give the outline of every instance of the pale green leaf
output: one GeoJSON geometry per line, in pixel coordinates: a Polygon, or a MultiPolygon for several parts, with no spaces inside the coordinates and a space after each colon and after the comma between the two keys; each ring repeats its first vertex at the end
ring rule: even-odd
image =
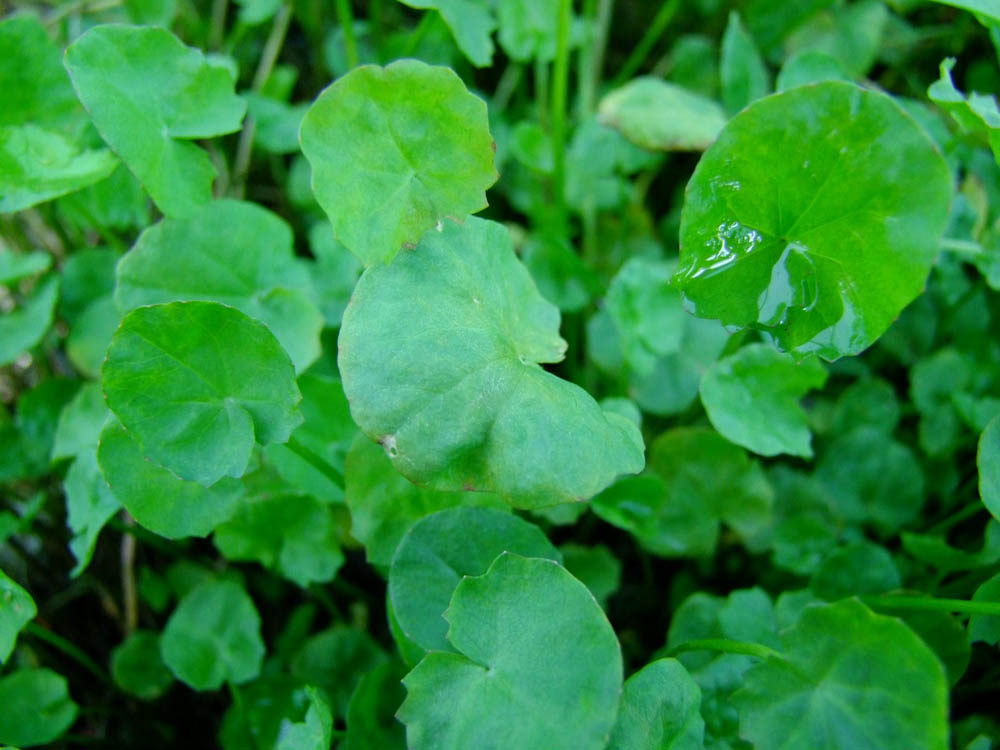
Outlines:
{"type": "Polygon", "coordinates": [[[309,686],[305,689],[309,699],[309,706],[303,722],[290,723],[283,727],[274,750],[329,750],[333,740],[333,720],[329,703],[317,688],[309,686]]]}
{"type": "Polygon", "coordinates": [[[35,603],[29,593],[0,570],[0,664],[4,663],[10,655],[15,645],[18,634],[23,627],[36,616],[37,610],[35,603]]]}
{"type": "Polygon", "coordinates": [[[69,575],[76,577],[89,565],[100,531],[123,504],[113,493],[101,473],[97,464],[96,445],[79,453],[68,470],[64,482],[68,517],[67,522],[74,535],[69,544],[77,563],[69,575]]]}
{"type": "Polygon", "coordinates": [[[78,706],[69,695],[67,681],[64,677],[51,670],[42,668],[23,668],[0,678],[0,743],[27,746],[42,745],[57,739],[71,727],[78,715],[78,706]]]}
{"type": "Polygon", "coordinates": [[[752,102],[770,93],[770,75],[753,39],[743,25],[738,12],[733,10],[730,14],[722,42],[720,68],[723,101],[728,113],[736,113],[752,102]]]}
{"type": "Polygon", "coordinates": [[[981,434],[978,445],[977,460],[979,475],[979,489],[981,500],[994,518],[1000,519],[1000,416],[993,418],[981,434]]]}
{"type": "Polygon", "coordinates": [[[491,36],[497,25],[490,2],[486,0],[400,0],[406,5],[413,8],[434,9],[439,12],[455,39],[456,44],[469,61],[476,67],[488,67],[492,61],[494,47],[491,36]]]}
{"type": "Polygon", "coordinates": [[[0,316],[0,368],[15,361],[22,353],[38,344],[52,324],[54,310],[59,293],[59,276],[49,275],[44,277],[37,283],[32,291],[23,301],[21,305],[0,316]]]}
{"type": "Polygon", "coordinates": [[[703,746],[704,722],[700,714],[701,692],[698,686],[680,663],[673,659],[660,659],[647,665],[625,681],[617,722],[606,750],[700,750],[703,746]]]}

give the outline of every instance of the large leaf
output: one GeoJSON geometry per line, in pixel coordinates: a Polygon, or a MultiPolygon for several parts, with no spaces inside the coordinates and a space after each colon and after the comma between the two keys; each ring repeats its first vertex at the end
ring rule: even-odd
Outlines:
{"type": "Polygon", "coordinates": [[[186,215],[211,199],[212,181],[216,172],[207,154],[189,140],[221,135],[239,130],[246,106],[244,101],[234,94],[234,82],[227,69],[208,63],[201,51],[186,46],[163,28],[105,25],[94,27],[75,40],[66,51],[65,62],[77,93],[102,137],[137,176],[165,216],[186,215]]]}
{"type": "Polygon", "coordinates": [[[413,60],[402,60],[385,67],[361,66],[339,79],[319,96],[304,117],[300,133],[302,149],[313,169],[312,186],[317,199],[331,220],[338,239],[367,265],[391,260],[404,245],[414,246],[424,233],[448,217],[459,221],[486,206],[485,190],[498,179],[493,164],[493,142],[489,132],[485,102],[470,94],[454,71],[413,60]]]}
{"type": "Polygon", "coordinates": [[[921,639],[897,619],[874,614],[858,601],[851,599],[830,605],[806,607],[796,624],[781,635],[783,658],[773,658],[747,671],[744,688],[732,697],[740,712],[740,734],[758,750],[937,750],[948,746],[948,708],[947,683],[942,664],[921,639]]]}
{"type": "Polygon", "coordinates": [[[925,132],[887,96],[838,81],[792,89],[758,101],[732,119],[702,159],[688,185],[681,225],[681,266],[676,279],[698,316],[721,319],[724,324],[757,328],[775,339],[782,348],[802,353],[815,351],[827,359],[860,352],[876,340],[922,290],[946,222],[951,192],[949,168],[925,132]]]}
{"type": "Polygon", "coordinates": [[[19,632],[37,613],[36,605],[29,593],[0,570],[0,665],[6,661],[13,649],[19,632]]]}
{"type": "Polygon", "coordinates": [[[472,747],[506,747],[524,750],[598,750],[605,747],[615,720],[621,688],[622,666],[619,646],[611,626],[586,588],[553,561],[502,554],[482,577],[464,579],[457,587],[448,610],[449,640],[459,653],[430,653],[404,680],[409,695],[397,715],[407,726],[408,746],[414,750],[466,750],[472,747]]]}
{"type": "Polygon", "coordinates": [[[634,144],[651,150],[674,151],[702,151],[710,146],[726,123],[725,113],[716,102],[671,83],[650,77],[640,77],[606,95],[599,105],[599,121],[617,130],[634,144]]]}
{"type": "Polygon", "coordinates": [[[212,202],[198,209],[189,217],[163,220],[144,231],[131,250],[118,264],[115,300],[123,313],[140,306],[175,301],[203,300],[219,302],[234,307],[267,325],[295,363],[297,371],[303,371],[320,353],[319,334],[323,326],[323,317],[303,291],[310,284],[307,266],[295,260],[291,228],[276,215],[252,203],[224,200],[212,202]],[[219,227],[226,227],[225,233],[219,234],[219,227]]]}
{"type": "Polygon", "coordinates": [[[705,372],[700,385],[701,400],[713,425],[724,437],[761,455],[772,456],[784,453],[808,458],[812,456],[811,437],[805,414],[799,403],[807,391],[824,386],[828,373],[818,360],[810,358],[800,362],[766,344],[752,344],[715,363],[705,372]]]}
{"type": "Polygon", "coordinates": [[[389,597],[398,623],[406,637],[427,651],[451,651],[446,635],[446,623],[442,617],[457,585],[464,577],[482,575],[500,553],[511,552],[526,556],[561,561],[561,555],[537,527],[511,514],[488,508],[452,508],[431,515],[416,523],[403,538],[393,559],[389,577],[389,597]]]}
{"type": "Polygon", "coordinates": [[[606,414],[584,390],[547,372],[538,364],[560,361],[567,345],[558,335],[559,311],[542,299],[524,267],[516,260],[507,231],[499,224],[471,218],[462,226],[447,221],[438,232],[430,232],[415,251],[402,254],[389,266],[371,267],[360,280],[341,326],[339,364],[353,416],[363,431],[383,444],[397,469],[414,482],[445,490],[473,489],[497,492],[519,507],[538,507],[587,498],[604,488],[618,474],[640,471],[643,464],[641,436],[633,423],[617,414],[606,414]]]}
{"type": "Polygon", "coordinates": [[[249,681],[259,674],[265,650],[260,631],[260,618],[252,600],[240,585],[230,581],[209,580],[190,591],[182,600],[167,622],[161,637],[161,651],[165,663],[175,676],[196,690],[217,690],[225,681],[239,684],[249,681]]]}
{"type": "Polygon", "coordinates": [[[245,472],[254,443],[284,442],[302,419],[297,407],[300,397],[290,359],[267,328],[233,308],[210,302],[176,302],[137,308],[125,317],[109,348],[101,376],[109,406],[140,445],[144,454],[183,478],[209,486],[224,476],[239,477],[245,472]]]}
{"type": "Polygon", "coordinates": [[[24,668],[0,678],[0,743],[25,746],[43,745],[56,739],[72,725],[78,715],[78,706],[70,697],[66,679],[52,670],[24,668]]]}
{"type": "Polygon", "coordinates": [[[703,746],[704,722],[700,714],[701,690],[679,662],[672,659],[660,659],[649,664],[625,681],[618,718],[607,750],[701,750],[703,746]]]}

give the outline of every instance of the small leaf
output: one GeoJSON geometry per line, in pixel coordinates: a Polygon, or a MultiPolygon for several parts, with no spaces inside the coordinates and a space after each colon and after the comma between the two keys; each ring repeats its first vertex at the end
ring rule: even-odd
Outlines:
{"type": "Polygon", "coordinates": [[[78,716],[78,705],[70,698],[66,678],[48,669],[22,668],[0,679],[0,743],[25,746],[41,745],[54,741],[70,728],[78,716]]]}
{"type": "Polygon", "coordinates": [[[608,750],[700,750],[703,746],[704,722],[700,713],[701,691],[684,667],[675,659],[660,659],[647,665],[625,682],[618,718],[609,743],[608,750]]]}
{"type": "Polygon", "coordinates": [[[234,93],[234,82],[227,70],[207,62],[202,52],[184,45],[172,34],[163,28],[104,25],[92,28],[76,39],[66,50],[65,63],[79,97],[102,137],[139,179],[166,216],[184,216],[211,200],[211,185],[216,172],[207,154],[189,140],[228,134],[239,129],[247,104],[234,93]]]}
{"type": "Polygon", "coordinates": [[[719,105],[712,100],[668,82],[649,77],[640,77],[606,95],[599,105],[599,122],[617,130],[627,139],[640,147],[655,151],[703,151],[711,145],[726,123],[725,113],[719,105]]]}
{"type": "Polygon", "coordinates": [[[520,62],[527,62],[533,59],[543,62],[551,60],[555,57],[559,7],[559,0],[507,0],[496,5],[500,29],[498,35],[499,42],[510,58],[520,62]]]}
{"type": "Polygon", "coordinates": [[[936,104],[951,115],[964,132],[982,135],[987,139],[996,159],[1000,162],[1000,111],[994,96],[973,93],[967,97],[955,87],[951,76],[951,72],[956,62],[955,58],[947,58],[940,63],[940,78],[928,88],[928,97],[936,104]]]}
{"type": "Polygon", "coordinates": [[[331,747],[333,735],[333,720],[329,703],[317,688],[308,685],[306,692],[309,698],[309,705],[304,721],[287,724],[281,731],[275,750],[327,750],[331,747]]]}
{"type": "MultiPolygon", "coordinates": [[[[971,615],[968,632],[969,638],[972,642],[980,641],[992,645],[1000,644],[1000,616],[992,615],[971,615]]],[[[976,590],[972,598],[976,602],[1000,603],[1000,574],[996,574],[980,585],[976,590]]]]}
{"type": "Polygon", "coordinates": [[[494,48],[491,36],[497,25],[490,3],[485,0],[400,0],[406,5],[413,8],[428,9],[436,9],[441,15],[455,39],[456,44],[468,60],[475,66],[481,68],[491,66],[494,48]]]}
{"type": "Polygon", "coordinates": [[[429,232],[416,251],[402,254],[389,266],[369,267],[359,282],[341,327],[338,362],[354,419],[364,432],[384,445],[396,469],[413,481],[441,490],[473,489],[496,492],[518,507],[535,508],[589,497],[611,482],[616,475],[640,470],[643,462],[641,437],[635,425],[619,415],[605,413],[584,390],[545,371],[539,364],[560,361],[567,345],[558,335],[559,312],[541,297],[526,270],[516,259],[505,227],[472,217],[462,226],[447,221],[440,232],[429,232]]]}
{"type": "Polygon", "coordinates": [[[902,580],[897,565],[887,550],[879,545],[862,539],[839,547],[831,551],[816,570],[810,582],[810,588],[819,597],[828,601],[833,601],[851,596],[870,595],[885,593],[900,588],[902,580]]]}
{"type": "Polygon", "coordinates": [[[361,678],[349,702],[346,718],[346,735],[344,739],[345,750],[406,750],[404,726],[394,717],[406,694],[401,682],[405,671],[398,662],[388,662],[375,667],[361,678]]]}
{"type": "Polygon", "coordinates": [[[245,472],[255,441],[264,444],[285,441],[302,419],[297,407],[300,397],[290,360],[268,328],[233,308],[211,302],[178,302],[136,308],[125,317],[110,346],[101,375],[109,406],[140,445],[144,454],[183,478],[209,486],[224,476],[239,477],[245,472]]]}
{"type": "Polygon", "coordinates": [[[69,575],[76,577],[89,565],[100,531],[111,517],[121,508],[122,504],[114,494],[99,470],[95,446],[78,455],[67,472],[64,484],[68,516],[68,524],[74,535],[69,544],[77,563],[69,575]]]}
{"type": "Polygon", "coordinates": [[[317,98],[303,119],[300,135],[302,150],[312,166],[314,195],[331,220],[338,240],[367,265],[390,261],[404,245],[415,245],[424,233],[448,217],[459,221],[486,206],[485,190],[498,179],[493,166],[493,149],[484,102],[468,92],[454,70],[403,59],[384,68],[370,65],[359,67],[336,81],[317,98]]]}
{"type": "Polygon", "coordinates": [[[0,664],[4,664],[14,648],[18,634],[23,627],[34,618],[37,613],[37,608],[29,593],[0,570],[0,664]]]}
{"type": "Polygon", "coordinates": [[[983,503],[995,519],[1000,520],[1000,415],[992,419],[981,434],[978,445],[977,458],[977,463],[979,474],[979,492],[983,503]]]}
{"type": "Polygon", "coordinates": [[[752,102],[770,93],[770,75],[753,39],[744,27],[737,11],[733,10],[730,14],[722,42],[720,66],[720,74],[722,85],[722,96],[726,109],[730,113],[736,113],[752,102]]]}
{"type": "Polygon", "coordinates": [[[615,720],[622,682],[621,652],[613,630],[587,589],[554,561],[524,558],[504,553],[480,577],[464,579],[456,589],[447,613],[450,642],[459,653],[431,652],[404,680],[408,694],[397,715],[407,726],[408,746],[414,750],[457,750],[494,745],[500,736],[506,746],[523,750],[599,750],[605,747],[615,720]]]}
{"type": "Polygon", "coordinates": [[[49,275],[42,278],[21,305],[0,316],[0,367],[12,364],[22,353],[38,344],[52,324],[54,310],[59,293],[59,276],[49,275]]]}
{"type": "Polygon", "coordinates": [[[405,636],[427,651],[452,651],[446,636],[447,624],[442,617],[457,585],[465,577],[482,575],[501,552],[514,552],[521,555],[561,561],[561,556],[539,528],[511,514],[488,508],[453,508],[435,513],[417,522],[404,537],[396,551],[389,574],[389,595],[396,618],[405,636]]]}
{"type": "Polygon", "coordinates": [[[605,545],[600,544],[590,547],[572,543],[566,543],[557,548],[563,559],[563,565],[576,578],[586,585],[602,608],[607,609],[607,598],[615,593],[621,585],[622,564],[605,545]]]}
{"type": "Polygon", "coordinates": [[[702,402],[714,427],[726,438],[761,455],[772,456],[785,453],[806,458],[812,457],[811,437],[805,413],[799,403],[807,391],[824,386],[827,376],[826,370],[816,358],[810,358],[799,362],[765,344],[751,344],[710,366],[701,380],[700,393],[702,402]]]}
{"type": "Polygon", "coordinates": [[[164,663],[160,651],[160,635],[155,632],[143,630],[135,630],[111,652],[111,673],[115,684],[123,690],[143,700],[154,700],[164,694],[174,682],[173,676],[164,663]]]}
{"type": "Polygon", "coordinates": [[[301,682],[316,685],[325,691],[335,715],[343,717],[346,713],[351,696],[363,674],[386,661],[386,655],[367,632],[346,626],[334,626],[312,636],[305,642],[292,659],[290,667],[293,676],[301,682]]]}
{"type": "Polygon", "coordinates": [[[259,675],[265,649],[260,633],[260,618],[252,601],[241,585],[228,581],[208,580],[186,594],[167,622],[161,637],[161,652],[165,663],[175,676],[196,690],[203,691],[217,690],[225,681],[241,684],[259,675]]]}
{"type": "Polygon", "coordinates": [[[923,288],[946,222],[951,193],[951,177],[946,163],[925,132],[886,95],[841,82],[826,82],[790,90],[759,100],[732,119],[702,159],[688,185],[681,223],[681,267],[675,279],[698,316],[719,319],[725,324],[759,329],[788,351],[815,352],[830,360],[862,351],[875,341],[923,288]]]}
{"type": "Polygon", "coordinates": [[[795,626],[781,634],[783,659],[771,659],[747,671],[745,687],[732,697],[740,713],[740,734],[758,750],[838,750],[849,747],[853,750],[936,750],[948,746],[948,690],[944,670],[934,653],[898,619],[874,614],[856,600],[846,600],[831,605],[806,607],[795,626]]]}

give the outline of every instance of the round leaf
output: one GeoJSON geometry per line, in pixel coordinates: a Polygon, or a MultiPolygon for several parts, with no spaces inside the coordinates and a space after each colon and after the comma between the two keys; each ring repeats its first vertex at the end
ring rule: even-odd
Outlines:
{"type": "Polygon", "coordinates": [[[799,403],[807,391],[824,386],[828,373],[817,359],[811,358],[799,362],[765,344],[752,344],[715,363],[705,372],[700,385],[701,400],[714,427],[727,439],[761,455],[772,456],[785,453],[806,458],[812,457],[811,437],[806,416],[799,403]]]}
{"type": "Polygon", "coordinates": [[[408,694],[397,715],[407,726],[408,746],[414,750],[466,750],[471,747],[508,747],[523,750],[598,750],[605,747],[617,713],[622,677],[621,652],[612,627],[586,588],[554,561],[502,554],[482,577],[464,579],[456,589],[446,616],[450,624],[449,639],[459,653],[431,652],[404,680],[408,694]]]}
{"type": "Polygon", "coordinates": [[[124,318],[110,345],[102,372],[103,386],[110,407],[140,445],[144,454],[183,478],[208,486],[225,476],[239,477],[245,472],[255,441],[264,444],[285,441],[302,419],[296,406],[300,399],[290,359],[268,328],[233,308],[211,302],[178,302],[137,308],[124,318]]]}
{"type": "Polygon", "coordinates": [[[828,606],[808,606],[793,627],[781,634],[783,659],[770,659],[745,673],[745,687],[732,697],[740,712],[740,734],[758,750],[905,750],[937,750],[948,746],[948,690],[944,670],[934,653],[900,620],[874,614],[858,601],[851,598],[828,606]]]}
{"type": "Polygon", "coordinates": [[[260,673],[265,649],[260,632],[260,618],[252,600],[240,585],[229,581],[210,580],[191,590],[182,600],[168,621],[161,637],[161,652],[165,663],[175,676],[196,690],[216,690],[227,680],[238,684],[251,680],[260,673]]]}
{"type": "Polygon", "coordinates": [[[354,419],[365,433],[384,445],[397,470],[416,483],[444,490],[474,489],[497,492],[519,507],[532,508],[587,498],[604,488],[617,474],[638,472],[643,466],[642,439],[635,425],[618,414],[606,414],[584,390],[545,371],[539,364],[560,361],[567,345],[558,335],[559,311],[541,297],[525,268],[516,260],[508,232],[499,224],[471,218],[462,226],[447,221],[439,231],[429,233],[414,252],[402,253],[391,265],[370,268],[361,278],[343,320],[339,342],[339,366],[354,419]]]}
{"type": "Polygon", "coordinates": [[[338,239],[367,265],[391,260],[404,245],[415,245],[424,233],[447,217],[459,220],[486,207],[485,190],[498,179],[493,164],[493,141],[489,132],[485,102],[469,93],[455,71],[407,59],[383,68],[371,65],[356,68],[326,89],[306,112],[300,131],[301,148],[313,168],[313,192],[332,222],[338,239]]]}
{"type": "Polygon", "coordinates": [[[41,745],[53,741],[65,732],[75,721],[79,707],[69,696],[67,682],[64,677],[48,669],[21,669],[0,679],[0,744],[27,746],[41,745]]]}
{"type": "Polygon", "coordinates": [[[827,360],[860,352],[876,340],[923,287],[945,225],[951,194],[951,179],[947,165],[925,132],[886,95],[841,82],[826,82],[794,89],[759,100],[731,120],[704,156],[689,183],[681,223],[681,267],[676,278],[696,313],[730,325],[755,327],[773,337],[783,349],[804,353],[817,352],[827,360]]]}
{"type": "Polygon", "coordinates": [[[618,718],[607,750],[701,750],[703,746],[704,722],[700,713],[701,691],[684,667],[675,659],[663,659],[652,662],[625,681],[618,718]]]}
{"type": "Polygon", "coordinates": [[[160,637],[158,633],[142,630],[136,630],[122,643],[113,650],[111,657],[111,671],[115,684],[125,691],[143,700],[154,700],[164,694],[173,683],[173,676],[163,662],[160,651],[160,637]]]}
{"type": "Polygon", "coordinates": [[[402,540],[393,559],[389,577],[389,594],[395,616],[406,637],[427,650],[451,651],[446,635],[446,621],[441,617],[462,577],[482,575],[499,554],[506,552],[561,561],[561,555],[537,527],[511,514],[488,508],[453,508],[430,515],[414,525],[402,540]]]}

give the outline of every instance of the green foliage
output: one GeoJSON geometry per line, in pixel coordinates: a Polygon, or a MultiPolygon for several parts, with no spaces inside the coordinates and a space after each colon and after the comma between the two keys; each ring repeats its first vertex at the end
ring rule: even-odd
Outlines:
{"type": "Polygon", "coordinates": [[[625,681],[617,722],[608,744],[608,750],[696,750],[703,747],[704,722],[699,711],[700,689],[680,663],[671,659],[662,659],[651,663],[625,681]]]}
{"type": "Polygon", "coordinates": [[[30,595],[18,584],[0,571],[0,663],[5,662],[13,649],[19,632],[37,613],[36,605],[30,595]]]}
{"type": "Polygon", "coordinates": [[[21,669],[0,679],[0,742],[11,745],[30,746],[43,745],[57,738],[73,724],[78,712],[78,706],[69,695],[66,679],[49,669],[21,669]]]}

